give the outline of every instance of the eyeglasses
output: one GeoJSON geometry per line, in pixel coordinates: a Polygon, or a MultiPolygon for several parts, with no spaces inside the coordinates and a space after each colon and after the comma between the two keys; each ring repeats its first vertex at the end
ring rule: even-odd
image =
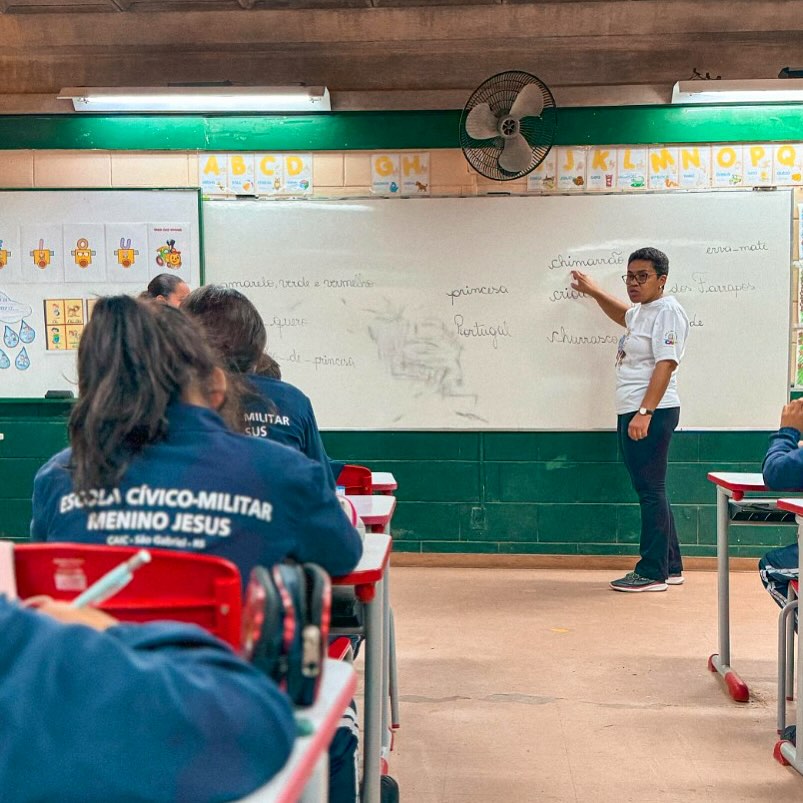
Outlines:
{"type": "Polygon", "coordinates": [[[651,276],[657,276],[657,273],[652,273],[644,271],[645,272],[631,273],[625,274],[621,276],[622,280],[626,284],[636,283],[643,286],[651,276]]]}

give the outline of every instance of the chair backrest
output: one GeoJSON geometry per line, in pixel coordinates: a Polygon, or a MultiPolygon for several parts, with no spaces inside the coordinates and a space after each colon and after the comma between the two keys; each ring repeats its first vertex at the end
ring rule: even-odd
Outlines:
{"type": "MultiPolygon", "coordinates": [[[[98,607],[121,621],[138,622],[157,620],[172,620],[197,624],[238,650],[240,645],[242,598],[240,572],[234,564],[222,558],[162,549],[149,549],[152,560],[137,570],[128,585],[98,607]]],[[[23,598],[43,594],[58,600],[70,601],[106,573],[137,552],[137,548],[65,543],[15,544],[14,557],[18,597],[23,598]]]]}
{"type": "Polygon", "coordinates": [[[345,464],[336,481],[336,485],[345,487],[346,494],[363,495],[368,495],[372,493],[372,473],[370,469],[359,465],[345,464]]]}

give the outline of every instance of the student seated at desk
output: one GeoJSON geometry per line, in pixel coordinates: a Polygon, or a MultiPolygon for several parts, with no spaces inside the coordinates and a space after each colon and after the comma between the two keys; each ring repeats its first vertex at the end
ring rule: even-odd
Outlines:
{"type": "MultiPolygon", "coordinates": [[[[168,548],[218,555],[236,563],[245,584],[254,565],[271,566],[288,557],[317,563],[333,576],[348,574],[356,565],[362,552],[361,539],[344,514],[333,489],[326,483],[321,465],[280,444],[232,432],[217,413],[227,394],[226,376],[195,322],[179,310],[119,296],[99,299],[78,349],[79,396],[69,422],[70,447],[55,456],[35,475],[31,539],[168,548]]],[[[339,731],[330,753],[331,778],[353,790],[356,735],[339,731]]],[[[354,794],[331,792],[333,802],[354,798],[354,794]]]]}
{"type": "Polygon", "coordinates": [[[0,597],[0,630],[3,640],[0,663],[0,719],[4,742],[0,754],[0,798],[6,803],[57,801],[64,803],[108,803],[112,801],[191,801],[198,803],[239,799],[264,784],[282,767],[290,753],[296,730],[290,702],[270,680],[233,654],[227,646],[196,626],[173,622],[124,624],[95,609],[73,609],[68,604],[42,599],[37,611],[0,597]]]}
{"type": "Polygon", "coordinates": [[[99,299],[78,350],[79,397],[69,420],[70,447],[53,457],[38,473],[34,481],[32,539],[175,548],[218,555],[236,563],[245,581],[254,565],[271,566],[287,557],[317,563],[334,576],[348,573],[357,563],[362,550],[359,536],[344,516],[334,492],[324,483],[322,466],[276,443],[233,433],[216,412],[226,396],[226,377],[195,324],[181,312],[164,305],[147,305],[125,296],[99,299]]]}
{"type": "Polygon", "coordinates": [[[327,483],[334,489],[335,480],[324,448],[311,402],[305,394],[293,385],[256,370],[264,355],[267,338],[266,330],[259,312],[249,299],[237,290],[215,285],[207,285],[192,292],[182,303],[182,308],[201,323],[209,342],[219,353],[229,371],[245,375],[247,382],[243,400],[246,422],[246,432],[257,437],[275,440],[299,451],[322,464],[327,483]]]}
{"type": "MultiPolygon", "coordinates": [[[[765,484],[773,490],[803,491],[803,450],[800,446],[801,433],[803,429],[803,399],[796,399],[783,407],[779,430],[770,437],[770,444],[762,466],[762,471],[765,484]]],[[[789,582],[799,576],[799,554],[798,541],[786,546],[768,551],[759,562],[760,577],[767,590],[782,608],[788,600],[789,582]]]]}

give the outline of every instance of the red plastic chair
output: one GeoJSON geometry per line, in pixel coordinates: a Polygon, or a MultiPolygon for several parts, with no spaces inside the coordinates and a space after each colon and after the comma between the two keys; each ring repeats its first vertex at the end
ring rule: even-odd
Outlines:
{"type": "Polygon", "coordinates": [[[359,465],[345,464],[336,481],[336,485],[345,487],[345,493],[349,495],[370,495],[372,492],[372,474],[370,469],[359,465]]]}
{"type": "MultiPolygon", "coordinates": [[[[160,549],[149,549],[153,560],[135,571],[132,582],[98,607],[113,617],[125,622],[140,622],[156,620],[172,620],[197,624],[238,650],[240,645],[242,597],[240,573],[233,563],[218,557],[160,549]]],[[[136,548],[66,543],[15,544],[14,557],[18,597],[23,598],[43,594],[58,600],[70,601],[107,572],[140,550],[136,548]]]]}

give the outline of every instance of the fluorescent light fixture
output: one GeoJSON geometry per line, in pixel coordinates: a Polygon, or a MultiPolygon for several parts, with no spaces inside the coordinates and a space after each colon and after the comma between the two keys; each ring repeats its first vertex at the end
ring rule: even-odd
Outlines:
{"type": "Polygon", "coordinates": [[[763,80],[694,80],[677,82],[673,87],[672,104],[756,103],[769,102],[803,102],[803,79],[767,79],[763,80]]]}
{"type": "Polygon", "coordinates": [[[331,112],[330,96],[327,87],[288,86],[284,87],[238,87],[216,86],[202,87],[194,86],[176,87],[123,87],[119,88],[103,87],[72,87],[61,89],[57,98],[72,100],[75,112],[134,112],[157,113],[193,112],[198,113],[243,112],[331,112]]]}

